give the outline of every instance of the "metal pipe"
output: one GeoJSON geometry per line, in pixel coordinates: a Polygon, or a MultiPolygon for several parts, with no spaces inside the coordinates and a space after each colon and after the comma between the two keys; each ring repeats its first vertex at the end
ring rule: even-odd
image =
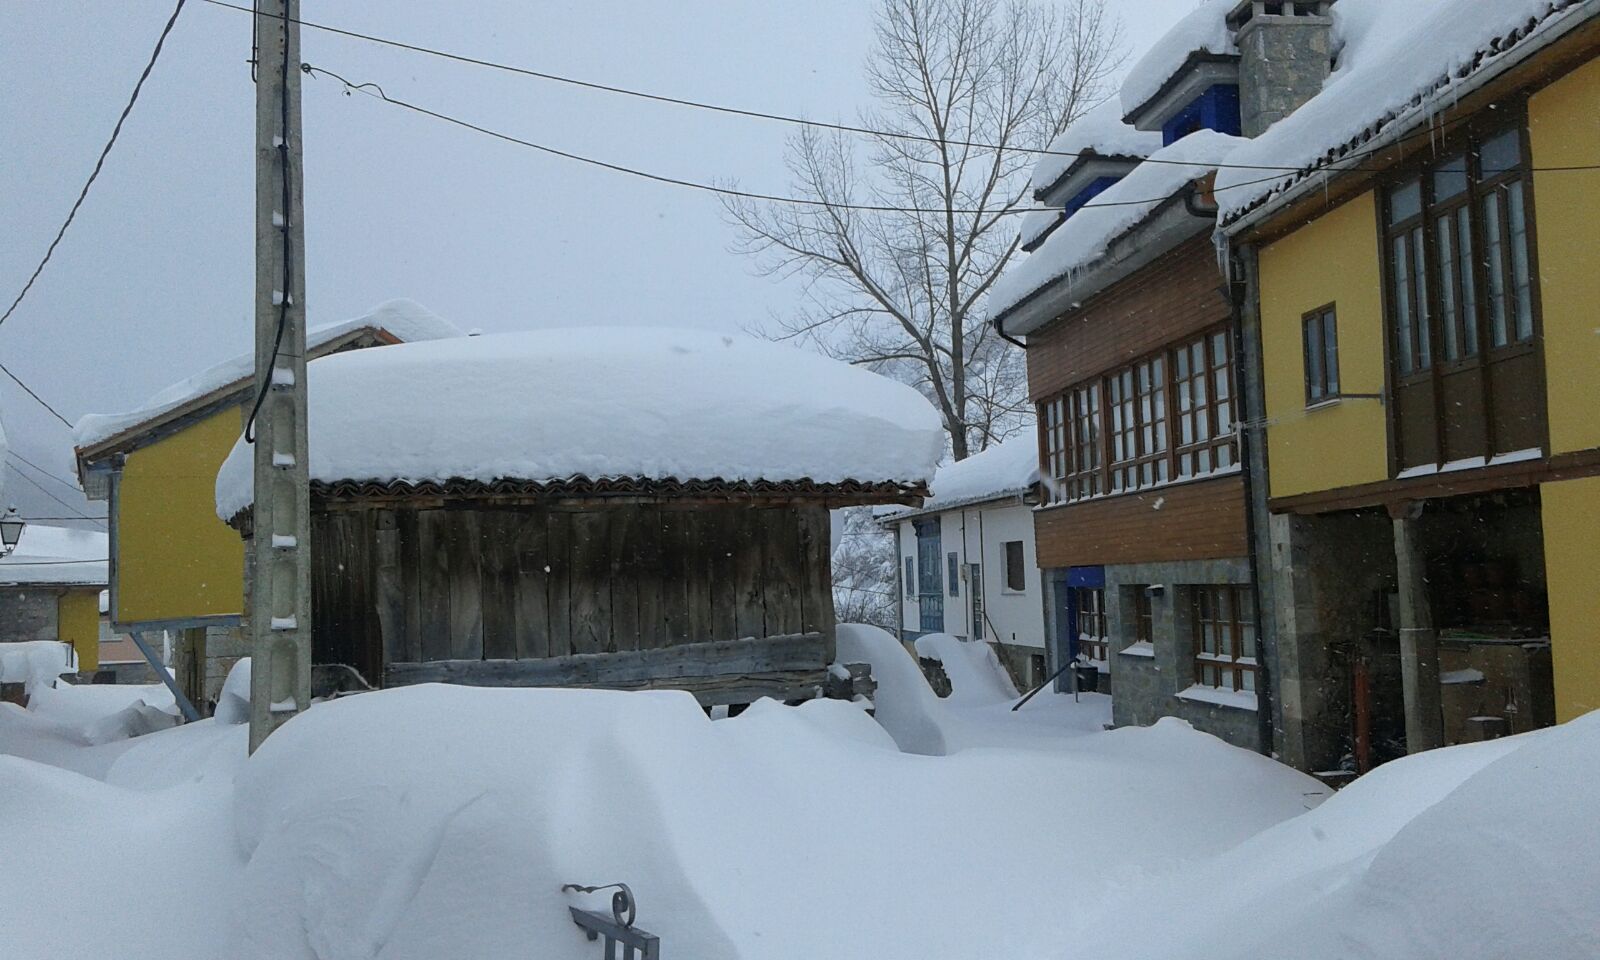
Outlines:
{"type": "MultiPolygon", "coordinates": [[[[1031,691],[1011,708],[1012,712],[1017,711],[1041,691],[1051,684],[1070,668],[1076,665],[1076,660],[1068,659],[1058,670],[1042,683],[1031,691]]],[[[1074,685],[1076,695],[1076,682],[1074,685]]]]}

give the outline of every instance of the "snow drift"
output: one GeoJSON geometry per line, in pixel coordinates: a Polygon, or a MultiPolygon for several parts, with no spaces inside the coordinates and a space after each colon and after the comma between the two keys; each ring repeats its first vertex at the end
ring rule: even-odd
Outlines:
{"type": "MultiPolygon", "coordinates": [[[[811,353],[751,338],[656,328],[570,328],[406,344],[324,357],[308,365],[311,479],[318,481],[533,480],[636,478],[659,480],[923,482],[930,479],[944,448],[939,416],[918,391],[877,374],[811,353]]],[[[217,481],[218,514],[229,519],[251,503],[251,454],[241,439],[223,466],[217,481]]]]}

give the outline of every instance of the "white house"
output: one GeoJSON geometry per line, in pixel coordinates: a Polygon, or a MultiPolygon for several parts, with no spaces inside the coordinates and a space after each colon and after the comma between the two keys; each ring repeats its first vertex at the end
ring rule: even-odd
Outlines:
{"type": "Polygon", "coordinates": [[[939,468],[932,483],[931,494],[921,508],[884,514],[879,521],[896,534],[899,556],[899,623],[902,640],[909,641],[931,632],[991,642],[1019,685],[1029,688],[1045,679],[1047,664],[1043,585],[1036,559],[1033,508],[1038,501],[1039,468],[1036,433],[1032,429],[963,461],[939,468]]]}

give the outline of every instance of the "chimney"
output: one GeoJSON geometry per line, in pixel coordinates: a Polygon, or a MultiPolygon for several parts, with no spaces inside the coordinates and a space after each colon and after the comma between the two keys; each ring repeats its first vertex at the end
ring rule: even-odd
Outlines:
{"type": "Polygon", "coordinates": [[[1242,0],[1228,17],[1240,52],[1240,89],[1243,136],[1254,138],[1318,94],[1331,71],[1333,52],[1331,8],[1337,0],[1242,0]]]}

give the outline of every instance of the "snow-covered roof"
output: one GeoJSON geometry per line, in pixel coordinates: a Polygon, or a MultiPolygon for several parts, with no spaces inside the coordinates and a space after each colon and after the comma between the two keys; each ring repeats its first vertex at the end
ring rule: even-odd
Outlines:
{"type": "Polygon", "coordinates": [[[1040,480],[1038,440],[1031,423],[1022,433],[963,460],[940,466],[931,484],[931,496],[918,508],[911,510],[900,508],[880,514],[880,517],[922,515],[1024,494],[1040,480]]]}
{"type": "Polygon", "coordinates": [[[25,528],[15,550],[0,560],[0,587],[37,584],[103,586],[108,583],[108,535],[102,532],[29,522],[25,528]]]}
{"type": "MultiPolygon", "coordinates": [[[[83,450],[170,413],[198,399],[233,385],[242,385],[255,375],[254,352],[238,355],[173,384],[157,393],[136,409],[118,414],[88,414],[78,420],[74,432],[74,443],[79,450],[83,450]]],[[[362,329],[380,330],[404,343],[462,336],[462,331],[415,302],[398,299],[383,303],[364,316],[310,329],[307,333],[307,350],[314,351],[362,329]]]]}
{"type": "MultiPolygon", "coordinates": [[[[781,344],[705,331],[652,328],[565,328],[408,344],[330,355],[308,364],[310,475],[317,482],[553,481],[634,478],[656,481],[924,483],[933,477],[945,440],[939,415],[917,390],[863,369],[781,344]]],[[[217,513],[229,520],[252,503],[250,448],[238,442],[217,478],[217,513]]]]}
{"type": "MultiPolygon", "coordinates": [[[[1195,54],[1208,54],[1218,56],[1238,55],[1234,34],[1225,20],[1240,0],[1202,0],[1198,8],[1183,18],[1161,37],[1131,69],[1123,83],[1119,103],[1125,116],[1131,115],[1159,94],[1166,85],[1195,54]]],[[[1379,0],[1403,9],[1410,5],[1411,0],[1379,0]]]]}
{"type": "Polygon", "coordinates": [[[1259,170],[1235,169],[1220,172],[1217,187],[1222,219],[1229,221],[1306,176],[1313,167],[1332,162],[1337,169],[1337,157],[1399,120],[1425,120],[1452,96],[1452,89],[1525,42],[1560,26],[1600,16],[1598,0],[1342,0],[1331,8],[1339,60],[1320,94],[1231,156],[1231,163],[1301,168],[1299,172],[1265,183],[1245,185],[1264,176],[1259,170]]]}
{"type": "Polygon", "coordinates": [[[1065,130],[1048,148],[1050,152],[1041,156],[1033,171],[1031,185],[1036,192],[1047,189],[1085,155],[1144,158],[1162,147],[1163,139],[1161,133],[1139,131],[1124,122],[1120,103],[1113,98],[1091,110],[1065,130]]]}
{"type": "Polygon", "coordinates": [[[988,305],[992,316],[1004,315],[1040,289],[1090,266],[1107,252],[1113,242],[1147,218],[1186,185],[1215,171],[1219,163],[1230,162],[1232,153],[1247,141],[1203,128],[1152,155],[1150,160],[1101,194],[1048,237],[1038,249],[1007,269],[993,286],[988,305]]]}

